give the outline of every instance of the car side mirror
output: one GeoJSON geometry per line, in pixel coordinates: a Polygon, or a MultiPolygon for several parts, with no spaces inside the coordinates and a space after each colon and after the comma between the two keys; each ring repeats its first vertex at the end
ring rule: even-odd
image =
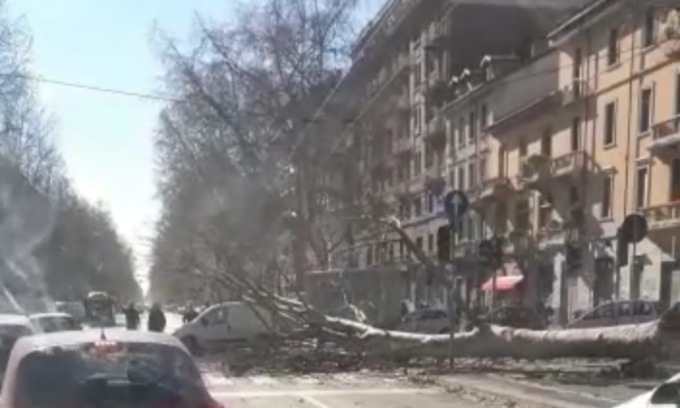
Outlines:
{"type": "Polygon", "coordinates": [[[208,320],[204,317],[200,319],[201,324],[204,326],[208,326],[208,320]]]}
{"type": "Polygon", "coordinates": [[[671,404],[675,405],[680,403],[680,382],[670,382],[662,384],[656,388],[651,397],[650,402],[653,405],[662,405],[671,404]]]}

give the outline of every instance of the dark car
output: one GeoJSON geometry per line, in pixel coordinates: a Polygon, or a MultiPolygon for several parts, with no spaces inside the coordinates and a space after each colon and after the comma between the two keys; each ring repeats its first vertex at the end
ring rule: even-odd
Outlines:
{"type": "Polygon", "coordinates": [[[522,328],[538,330],[543,329],[547,326],[545,323],[532,308],[521,306],[505,306],[496,309],[490,313],[481,316],[480,321],[487,323],[492,323],[498,325],[518,328],[522,328]]]}

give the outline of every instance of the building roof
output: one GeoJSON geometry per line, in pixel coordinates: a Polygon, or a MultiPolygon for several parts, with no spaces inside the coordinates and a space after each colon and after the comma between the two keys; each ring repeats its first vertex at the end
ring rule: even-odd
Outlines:
{"type": "Polygon", "coordinates": [[[621,1],[619,0],[595,0],[585,4],[584,6],[578,9],[548,34],[548,39],[553,42],[565,36],[573,30],[579,27],[584,23],[589,21],[594,17],[598,15],[610,6],[621,1]]]}

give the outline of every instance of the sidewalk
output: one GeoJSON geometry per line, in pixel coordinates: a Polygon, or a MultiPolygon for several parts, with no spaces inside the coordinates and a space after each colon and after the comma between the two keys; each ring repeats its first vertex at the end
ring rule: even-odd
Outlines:
{"type": "Polygon", "coordinates": [[[631,384],[618,384],[599,387],[592,385],[568,385],[552,384],[540,381],[534,382],[515,379],[509,375],[487,374],[451,374],[435,377],[436,383],[452,391],[468,391],[481,396],[488,396],[511,401],[520,405],[526,405],[536,407],[578,408],[595,407],[601,408],[612,407],[646,391],[656,384],[650,383],[639,383],[638,387],[631,384]]]}

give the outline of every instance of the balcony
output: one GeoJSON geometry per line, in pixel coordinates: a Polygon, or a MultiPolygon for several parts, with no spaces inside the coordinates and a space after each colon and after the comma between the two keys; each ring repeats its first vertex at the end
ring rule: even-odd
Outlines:
{"type": "Polygon", "coordinates": [[[427,125],[425,139],[431,143],[435,146],[442,147],[445,145],[446,139],[446,127],[444,119],[442,116],[437,115],[429,121],[427,125]]]}
{"type": "Polygon", "coordinates": [[[505,177],[496,177],[484,180],[483,180],[475,198],[479,202],[483,202],[504,197],[513,190],[512,183],[505,177]]]}
{"type": "Polygon", "coordinates": [[[545,250],[555,249],[563,247],[567,241],[574,238],[574,236],[572,232],[566,224],[553,219],[544,227],[538,229],[536,236],[536,242],[538,249],[545,250]]]}
{"type": "Polygon", "coordinates": [[[562,106],[566,107],[588,96],[589,91],[587,82],[585,79],[575,78],[572,81],[572,83],[564,87],[560,91],[560,95],[562,106]]]}
{"type": "Polygon", "coordinates": [[[430,167],[425,170],[425,184],[426,188],[435,192],[442,192],[444,188],[446,183],[444,173],[444,166],[437,166],[435,165],[430,167]]]}
{"type": "Polygon", "coordinates": [[[676,9],[671,9],[666,16],[666,22],[662,30],[661,41],[662,39],[662,47],[667,57],[674,58],[680,55],[680,12],[676,9]]]}
{"type": "Polygon", "coordinates": [[[448,86],[447,82],[444,76],[441,72],[437,71],[432,71],[428,76],[427,80],[423,83],[426,87],[425,92],[426,96],[430,98],[439,98],[443,96],[448,86]]]}
{"type": "Polygon", "coordinates": [[[579,176],[582,171],[586,169],[586,154],[582,151],[575,151],[553,158],[541,155],[533,155],[527,158],[521,163],[518,181],[520,188],[537,188],[551,181],[557,181],[564,178],[573,178],[579,176]]]}
{"type": "Polygon", "coordinates": [[[675,201],[661,205],[648,207],[641,211],[647,220],[649,231],[655,231],[664,230],[680,226],[680,201],[675,201]]]}
{"type": "Polygon", "coordinates": [[[425,45],[428,47],[437,48],[441,48],[446,42],[449,36],[449,32],[447,24],[443,21],[441,22],[435,22],[430,25],[426,33],[426,40],[425,45]]]}
{"type": "Polygon", "coordinates": [[[400,135],[393,141],[393,153],[402,156],[411,154],[412,150],[412,141],[408,134],[404,136],[400,135]]]}
{"type": "Polygon", "coordinates": [[[678,153],[680,150],[680,116],[676,116],[672,118],[658,123],[653,126],[653,141],[648,145],[648,149],[651,153],[664,155],[678,153]]]}

